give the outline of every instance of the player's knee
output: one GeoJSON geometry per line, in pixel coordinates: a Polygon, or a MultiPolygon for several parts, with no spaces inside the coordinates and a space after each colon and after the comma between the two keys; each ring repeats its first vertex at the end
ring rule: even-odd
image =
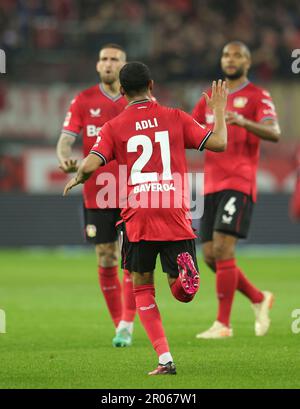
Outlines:
{"type": "Polygon", "coordinates": [[[98,265],[104,267],[113,267],[117,265],[118,263],[118,250],[115,244],[116,243],[106,243],[104,244],[100,244],[96,245],[96,253],[97,257],[98,265]]]}
{"type": "Polygon", "coordinates": [[[215,271],[215,259],[213,253],[212,248],[210,245],[208,249],[208,247],[204,245],[202,251],[203,251],[203,255],[204,261],[209,268],[213,271],[215,271]]]}
{"type": "Polygon", "coordinates": [[[213,252],[214,258],[216,261],[220,260],[224,260],[229,259],[234,257],[234,251],[231,246],[229,246],[225,243],[221,241],[218,241],[213,243],[213,252]]]}
{"type": "Polygon", "coordinates": [[[216,269],[215,264],[215,260],[213,256],[212,255],[208,255],[204,254],[204,260],[207,266],[208,266],[214,273],[216,269]]]}
{"type": "Polygon", "coordinates": [[[133,284],[134,288],[145,285],[153,285],[154,283],[153,272],[149,272],[141,273],[133,272],[133,284]]]}

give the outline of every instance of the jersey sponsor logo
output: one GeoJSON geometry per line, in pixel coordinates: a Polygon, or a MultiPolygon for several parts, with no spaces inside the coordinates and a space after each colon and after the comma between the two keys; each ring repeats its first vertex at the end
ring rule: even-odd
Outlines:
{"type": "Polygon", "coordinates": [[[248,102],[248,98],[244,97],[237,97],[235,98],[234,98],[233,102],[233,106],[236,108],[244,108],[248,102]]]}
{"type": "Polygon", "coordinates": [[[100,117],[101,111],[101,109],[100,108],[94,109],[91,108],[89,111],[90,111],[90,116],[93,117],[100,117]]]}
{"type": "Polygon", "coordinates": [[[72,114],[69,110],[69,112],[67,112],[63,125],[65,127],[69,126],[69,125],[71,118],[72,114]]]}
{"type": "Polygon", "coordinates": [[[98,136],[95,145],[94,143],[94,147],[98,147],[101,140],[101,136],[98,136]]]}
{"type": "Polygon", "coordinates": [[[89,224],[86,227],[86,233],[89,238],[93,238],[96,237],[97,231],[97,229],[95,225],[89,224]]]}
{"type": "Polygon", "coordinates": [[[151,119],[143,120],[139,122],[136,122],[136,130],[141,130],[151,128],[158,127],[158,123],[156,118],[153,118],[153,122],[152,123],[151,119]]]}
{"type": "Polygon", "coordinates": [[[94,137],[98,136],[99,133],[101,129],[101,127],[97,127],[94,125],[87,125],[86,130],[87,136],[90,137],[94,137]]]}

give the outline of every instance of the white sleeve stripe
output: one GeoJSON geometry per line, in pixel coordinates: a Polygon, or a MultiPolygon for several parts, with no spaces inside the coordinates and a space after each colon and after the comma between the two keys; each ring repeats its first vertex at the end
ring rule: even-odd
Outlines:
{"type": "Polygon", "coordinates": [[[104,163],[107,164],[107,161],[105,157],[100,153],[96,151],[92,150],[89,152],[98,156],[102,159],[103,159],[104,163]]]}
{"type": "Polygon", "coordinates": [[[78,133],[63,129],[62,130],[61,132],[64,133],[69,134],[73,136],[78,136],[79,134],[78,133]]]}
{"type": "Polygon", "coordinates": [[[205,129],[205,126],[200,124],[198,121],[193,118],[193,120],[197,125],[203,129],[205,129]]]}
{"type": "Polygon", "coordinates": [[[202,151],[204,148],[204,146],[206,142],[213,132],[212,131],[208,131],[208,132],[200,144],[198,148],[198,150],[202,151]]]}

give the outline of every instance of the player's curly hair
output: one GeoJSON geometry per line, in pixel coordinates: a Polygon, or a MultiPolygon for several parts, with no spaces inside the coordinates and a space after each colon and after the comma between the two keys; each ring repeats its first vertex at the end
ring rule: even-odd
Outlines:
{"type": "Polygon", "coordinates": [[[120,83],[127,95],[131,97],[142,92],[147,91],[150,82],[152,78],[150,70],[147,65],[141,62],[134,61],[124,65],[119,74],[120,79],[120,83]]]}

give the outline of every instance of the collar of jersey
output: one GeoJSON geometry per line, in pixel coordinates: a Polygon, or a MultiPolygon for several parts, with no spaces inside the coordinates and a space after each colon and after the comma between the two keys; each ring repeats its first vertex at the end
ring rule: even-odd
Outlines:
{"type": "Polygon", "coordinates": [[[129,103],[126,107],[127,108],[134,105],[145,103],[152,102],[150,99],[147,98],[145,99],[134,101],[129,103]]]}
{"type": "Polygon", "coordinates": [[[248,79],[247,81],[246,81],[238,87],[237,88],[230,91],[229,94],[230,95],[241,90],[247,86],[250,82],[248,79]]]}
{"type": "Polygon", "coordinates": [[[121,94],[118,94],[118,95],[114,97],[108,94],[104,89],[101,83],[99,84],[99,88],[102,94],[103,94],[108,98],[113,101],[116,101],[123,96],[121,94]]]}

